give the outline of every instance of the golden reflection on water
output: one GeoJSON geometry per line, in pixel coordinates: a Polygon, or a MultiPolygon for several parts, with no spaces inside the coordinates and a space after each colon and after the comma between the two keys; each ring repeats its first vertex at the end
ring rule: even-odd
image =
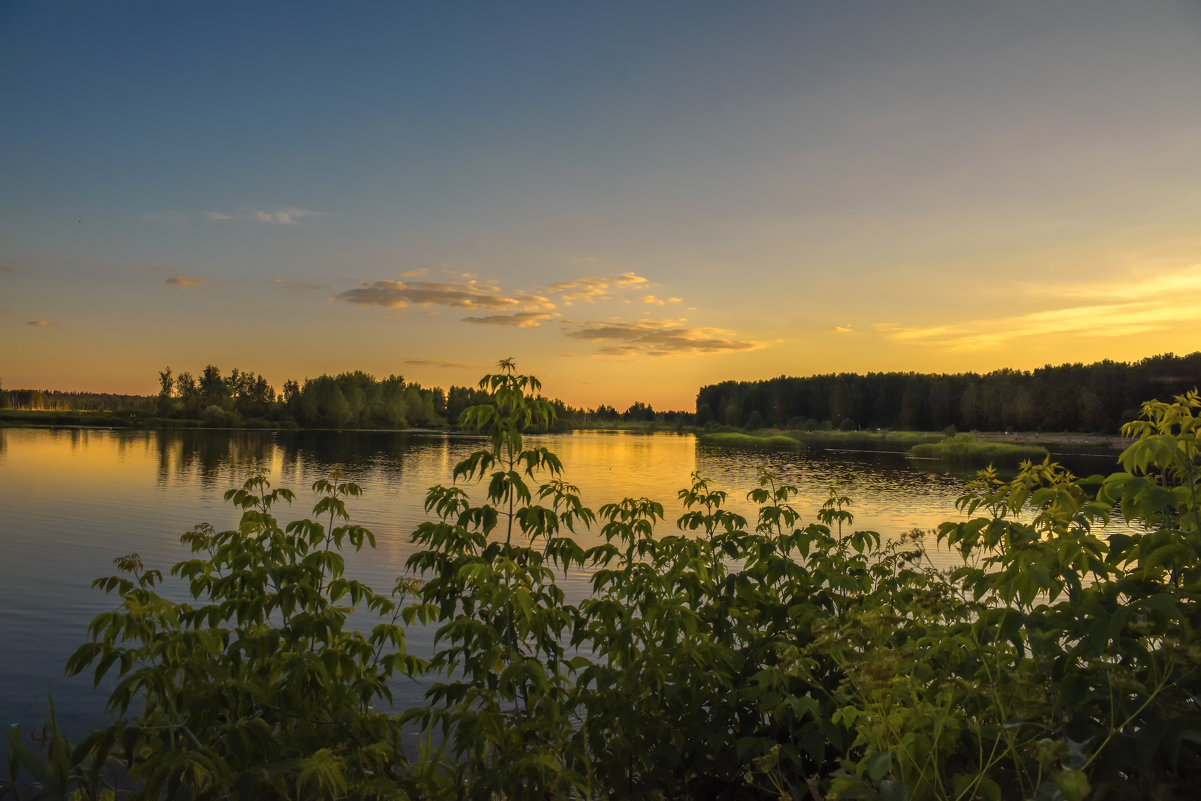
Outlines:
{"type": "MultiPolygon", "coordinates": [[[[339,468],[362,486],[365,494],[348,502],[353,520],[375,532],[378,548],[347,557],[348,573],[378,588],[390,588],[414,550],[410,533],[428,517],[421,506],[430,485],[451,483],[454,465],[485,443],[480,437],[386,432],[153,431],[0,429],[0,600],[6,610],[0,628],[0,707],[13,717],[0,723],[35,721],[51,677],[62,709],[77,710],[79,720],[98,713],[99,704],[86,683],[59,680],[65,659],[83,639],[87,620],[112,606],[111,599],[89,589],[92,578],[113,573],[112,558],[139,551],[147,566],[164,570],[188,557],[178,536],[203,520],[221,529],[235,525],[238,514],[221,496],[255,472],[264,471],[274,484],[296,491],[296,503],[275,510],[282,523],[308,516],[315,501],[310,484],[339,468]]],[[[855,528],[874,528],[887,537],[956,517],[954,502],[964,479],[927,473],[896,457],[817,453],[751,454],[702,448],[691,435],[580,431],[571,434],[531,438],[528,444],[550,448],[564,462],[564,480],[578,486],[584,503],[594,510],[628,496],[660,501],[667,512],[658,534],[678,534],[675,522],[683,510],[676,496],[697,469],[728,494],[728,506],[754,523],[756,508],[745,499],[764,464],[801,490],[794,502],[805,524],[812,522],[831,485],[854,499],[855,528]]],[[[569,598],[578,599],[587,591],[591,571],[574,571],[560,580],[569,598]]],[[[185,588],[169,579],[162,591],[169,597],[185,600],[185,588]]],[[[576,532],[584,547],[600,542],[599,531],[576,532]]],[[[413,630],[410,641],[419,649],[431,633],[413,630]]],[[[467,487],[475,501],[483,500],[483,487],[467,487]]]]}

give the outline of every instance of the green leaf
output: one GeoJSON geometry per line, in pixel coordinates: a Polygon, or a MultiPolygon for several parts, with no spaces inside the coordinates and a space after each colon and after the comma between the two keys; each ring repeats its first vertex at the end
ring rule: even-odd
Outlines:
{"type": "Polygon", "coordinates": [[[1083,801],[1091,791],[1089,782],[1084,772],[1079,770],[1063,770],[1052,775],[1052,780],[1062,793],[1066,801],[1083,801]]]}
{"type": "Polygon", "coordinates": [[[891,769],[892,757],[891,752],[885,752],[877,753],[868,760],[866,766],[866,772],[869,779],[874,782],[880,782],[891,769]]]}

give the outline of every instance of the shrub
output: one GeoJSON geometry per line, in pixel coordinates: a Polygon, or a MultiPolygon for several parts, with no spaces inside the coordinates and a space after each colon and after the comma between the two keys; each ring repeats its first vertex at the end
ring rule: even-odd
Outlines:
{"type": "Polygon", "coordinates": [[[1010,482],[985,469],[958,500],[965,519],[940,525],[936,539],[964,561],[946,574],[930,566],[920,531],[886,544],[876,532],[852,530],[851,500],[834,490],[808,525],[791,503],[798,490],[764,471],[747,497],[758,506],[752,521],[726,510],[726,494],[694,473],[675,534],[659,535],[663,505],[635,497],[589,511],[550,450],[526,446],[521,432],[551,416],[536,382],[506,363],[481,382],[492,402],[464,411],[464,423],[487,434],[486,445],[454,468],[454,485],[431,488],[410,565],[425,581],[398,581],[398,597],[385,597],[341,576],[340,545],[371,545],[370,533],[346,522],[345,500],[359,491],[340,477],[318,483],[317,517],[278,528],[271,508],[291,495],[256,478],[226,496],[245,510],[239,530],[216,534],[203,525],[184,538],[199,556],[174,567],[200,605],[170,604],[153,591],[161,578],[132,555],[118,561],[127,576],[96,582],[121,596],[119,609],[97,617],[68,669],[118,673],[110,704],[120,720],[72,748],[54,731],[48,764],[14,747],[17,762],[88,798],[110,790],[100,778],[106,757],[118,756],[127,774],[121,793],[141,797],[701,798],[982,799],[1189,798],[1201,779],[1201,529],[1201,396],[1145,404],[1118,473],[1081,481],[1050,462],[1025,463],[1010,482]],[[427,670],[426,705],[392,716],[371,706],[387,700],[386,677],[427,670]],[[427,664],[405,653],[402,620],[437,626],[436,650],[427,664]],[[567,569],[590,571],[592,592],[577,605],[568,603],[555,577],[567,569]],[[347,603],[381,620],[367,635],[349,630],[347,603]],[[407,762],[399,732],[414,725],[425,743],[407,762]],[[605,542],[584,550],[571,535],[583,526],[597,526],[605,542]],[[1131,527],[1105,536],[1102,525],[1117,515],[1131,527]],[[485,496],[476,503],[460,483],[481,485],[485,496]]]}
{"type": "MultiPolygon", "coordinates": [[[[106,764],[113,759],[122,766],[121,786],[134,788],[134,798],[331,797],[353,789],[357,798],[378,798],[402,796],[408,781],[399,729],[392,716],[374,710],[373,703],[390,699],[387,681],[394,673],[416,674],[423,663],[405,652],[399,605],[412,583],[401,580],[391,598],[343,576],[342,546],[374,545],[372,533],[347,522],[345,499],[359,494],[359,486],[336,475],[313,485],[321,497],[313,511],[326,522],[304,519],[281,528],[273,513],[276,505],[294,498],[288,489],[274,489],[259,475],[224,496],[243,511],[238,528],[218,533],[203,523],[181,538],[196,556],[173,566],[171,574],[186,582],[195,603],[173,603],[155,592],[163,577],[158,570],[145,569],[137,553],[114,560],[123,575],[95,580],[94,585],[121,598],[119,607],[92,620],[88,640],[68,661],[68,674],[92,670],[96,683],[110,673],[118,679],[107,704],[116,722],[92,734],[72,749],[74,766],[59,759],[60,785],[75,784],[85,799],[103,792],[106,764]],[[352,605],[378,621],[365,635],[348,627],[352,605]]],[[[26,752],[25,766],[40,771],[26,752]]]]}

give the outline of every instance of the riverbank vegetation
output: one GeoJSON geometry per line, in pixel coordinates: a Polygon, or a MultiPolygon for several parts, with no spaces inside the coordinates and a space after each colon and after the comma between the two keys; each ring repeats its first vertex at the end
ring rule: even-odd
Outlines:
{"type": "MultiPolygon", "coordinates": [[[[308,429],[439,429],[459,426],[461,412],[487,398],[477,387],[426,388],[394,375],[379,380],[361,370],[284,383],[280,394],[260,375],[235,368],[227,375],[211,363],[195,376],[186,371],[175,375],[169,366],[158,373],[160,391],[157,396],[109,395],[95,393],[0,389],[0,425],[47,425],[58,426],[175,428],[180,427],[308,429]]],[[[680,411],[657,411],[647,403],[635,402],[623,412],[602,403],[594,409],[576,409],[556,399],[547,399],[555,413],[543,431],[597,428],[643,432],[682,431],[691,426],[693,414],[680,411]]]]}
{"type": "Polygon", "coordinates": [[[913,456],[920,458],[933,459],[954,464],[983,466],[992,465],[1014,468],[1024,461],[1043,461],[1049,457],[1048,451],[1041,446],[982,440],[970,434],[959,434],[945,438],[938,442],[913,445],[909,452],[913,456]]]}
{"type": "Polygon", "coordinates": [[[799,450],[803,445],[798,439],[781,434],[768,434],[764,435],[735,432],[718,432],[704,434],[699,437],[700,444],[719,447],[769,451],[774,450],[799,450]]]}
{"type": "Polygon", "coordinates": [[[1048,461],[1026,464],[1010,482],[984,470],[959,501],[960,516],[929,534],[963,561],[948,573],[931,567],[921,533],[894,540],[854,529],[851,501],[834,490],[809,521],[791,504],[797,490],[765,471],[748,494],[758,513],[748,520],[725,509],[726,493],[698,475],[679,494],[686,512],[666,534],[662,503],[639,497],[588,509],[553,451],[527,445],[522,432],[551,418],[537,381],[507,363],[480,383],[488,402],[464,410],[464,423],[486,434],[486,445],[453,468],[453,484],[431,488],[413,541],[420,547],[391,592],[378,592],[345,576],[342,549],[372,547],[373,536],[348,518],[359,487],[342,475],[317,483],[313,517],[283,525],[276,516],[293,495],[255,476],[225,497],[243,512],[238,528],[220,533],[204,523],[182,538],[192,555],[170,570],[191,592],[187,604],[160,595],[163,576],[132,554],[116,560],[121,574],[96,581],[118,604],[94,620],[67,670],[109,682],[113,723],[72,744],[50,725],[42,759],[16,729],[8,734],[12,770],[35,778],[47,797],[226,798],[490,798],[985,799],[1185,799],[1201,784],[1201,420],[1198,394],[1144,404],[1117,473],[1082,481],[1048,461]],[[427,687],[421,708],[390,710],[391,685],[407,676],[427,687]],[[569,601],[557,581],[564,570],[592,573],[588,597],[569,601]],[[416,625],[436,631],[432,654],[410,653],[406,632],[416,625]],[[605,542],[585,549],[574,536],[586,526],[598,528],[605,542]]]}
{"type": "Polygon", "coordinates": [[[695,409],[699,427],[714,423],[751,430],[761,428],[815,429],[825,425],[835,428],[939,431],[952,427],[959,431],[1058,431],[1118,434],[1121,422],[1137,415],[1142,402],[1152,398],[1164,400],[1201,385],[1201,351],[1184,356],[1160,355],[1129,363],[1106,361],[1090,364],[1049,365],[1032,371],[1006,369],[984,374],[845,373],[798,377],[781,377],[763,381],[728,381],[700,388],[695,409]]]}
{"type": "Polygon", "coordinates": [[[805,448],[903,453],[917,458],[935,460],[952,465],[983,467],[991,465],[1013,469],[1024,461],[1041,461],[1049,457],[1047,449],[1041,445],[983,439],[971,434],[942,435],[913,432],[822,431],[818,432],[790,431],[786,433],[766,433],[716,432],[699,435],[699,443],[707,446],[765,451],[798,450],[805,448]]]}
{"type": "Polygon", "coordinates": [[[803,447],[905,453],[918,444],[939,442],[944,438],[943,434],[924,432],[896,431],[873,431],[797,430],[793,429],[782,431],[762,430],[754,432],[719,431],[700,434],[699,441],[703,444],[715,446],[761,450],[795,450],[803,447]]]}

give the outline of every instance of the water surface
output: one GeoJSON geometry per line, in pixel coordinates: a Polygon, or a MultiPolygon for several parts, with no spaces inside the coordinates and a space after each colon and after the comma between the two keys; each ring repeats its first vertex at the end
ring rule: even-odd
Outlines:
{"type": "MultiPolygon", "coordinates": [[[[460,435],[375,432],[137,431],[62,429],[0,429],[0,678],[0,726],[18,722],[26,730],[45,713],[48,692],[53,691],[61,721],[76,735],[100,720],[104,693],[91,691],[90,677],[64,678],[63,664],[85,638],[88,620],[116,604],[102,592],[89,589],[93,578],[114,574],[113,558],[137,551],[147,566],[163,570],[188,556],[178,537],[203,520],[222,530],[235,524],[238,513],[222,500],[223,493],[257,470],[298,494],[294,504],[277,512],[283,522],[308,516],[314,500],[311,483],[339,468],[364,487],[364,495],[350,502],[352,519],[376,533],[377,549],[348,559],[348,573],[387,591],[414,549],[408,535],[426,517],[421,504],[430,485],[450,483],[453,466],[484,441],[460,435]]],[[[681,512],[676,494],[697,470],[729,494],[729,507],[754,520],[754,507],[745,498],[764,465],[801,490],[795,504],[808,524],[832,487],[854,499],[855,528],[876,530],[889,537],[958,517],[953,504],[966,479],[919,469],[899,455],[817,452],[757,454],[700,446],[692,435],[579,432],[537,439],[561,458],[567,480],[579,486],[585,503],[593,509],[631,495],[663,502],[668,517],[660,533],[676,533],[674,522],[681,512]]],[[[586,572],[565,577],[565,591],[577,600],[588,589],[586,572]]],[[[417,704],[422,688],[413,684],[395,687],[400,705],[417,704]]],[[[430,631],[410,631],[410,650],[430,649],[430,631]]],[[[180,601],[186,597],[181,586],[169,580],[161,592],[180,601]]],[[[584,546],[600,541],[597,532],[580,532],[584,546]]]]}

